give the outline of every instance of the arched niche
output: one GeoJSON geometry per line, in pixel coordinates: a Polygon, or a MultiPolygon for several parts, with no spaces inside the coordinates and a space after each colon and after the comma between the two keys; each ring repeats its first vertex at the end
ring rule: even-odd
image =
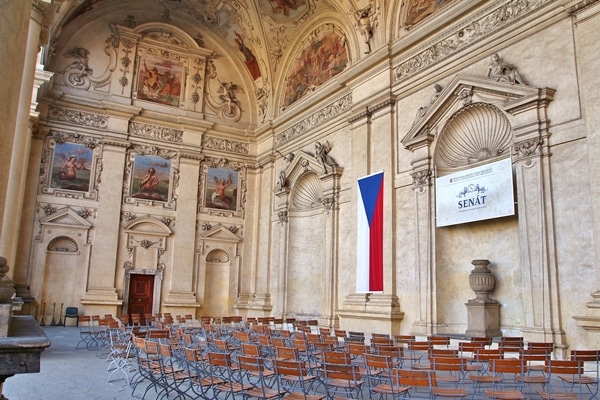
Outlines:
{"type": "Polygon", "coordinates": [[[31,295],[39,306],[46,302],[46,312],[50,312],[49,305],[53,303],[78,306],[85,293],[87,282],[91,247],[89,241],[89,233],[93,225],[69,206],[55,211],[51,206],[46,206],[45,210],[49,214],[39,220],[40,232],[36,238],[33,257],[29,273],[31,295]]]}
{"type": "MultiPolygon", "coordinates": [[[[412,175],[415,204],[415,222],[416,284],[423,297],[419,303],[418,319],[412,328],[415,333],[431,334],[439,331],[463,333],[466,314],[464,303],[474,295],[469,285],[470,262],[476,258],[489,258],[477,252],[492,249],[492,265],[503,264],[498,270],[505,275],[511,267],[520,286],[532,289],[520,293],[515,288],[512,297],[521,299],[510,309],[502,310],[509,326],[511,313],[525,317],[519,332],[529,340],[563,342],[563,332],[558,322],[549,316],[558,311],[558,299],[553,294],[556,290],[542,282],[556,282],[554,256],[545,256],[556,252],[552,241],[553,221],[547,217],[552,214],[550,182],[542,177],[549,176],[550,154],[548,147],[548,128],[547,109],[555,90],[501,82],[485,78],[458,75],[427,106],[421,109],[412,127],[401,141],[405,148],[412,152],[412,175]],[[435,228],[435,178],[460,170],[506,158],[512,159],[516,196],[516,216],[443,228],[435,228]],[[499,246],[507,240],[498,240],[498,235],[512,239],[508,257],[499,246]]],[[[497,279],[505,279],[500,273],[497,279]]]]}
{"type": "Polygon", "coordinates": [[[232,231],[220,224],[203,231],[200,235],[197,258],[197,268],[195,284],[198,300],[202,304],[201,315],[220,317],[234,314],[234,307],[240,293],[240,280],[245,278],[240,276],[240,263],[239,248],[242,239],[232,231]]]}
{"type": "Polygon", "coordinates": [[[328,326],[335,319],[334,300],[337,296],[333,291],[336,286],[335,258],[331,252],[336,241],[336,229],[341,176],[344,169],[336,165],[324,165],[313,155],[300,150],[293,157],[286,167],[279,172],[279,180],[275,189],[276,201],[276,210],[281,231],[280,236],[285,240],[280,245],[280,264],[277,272],[279,304],[282,304],[281,315],[290,317],[316,318],[328,326]]]}

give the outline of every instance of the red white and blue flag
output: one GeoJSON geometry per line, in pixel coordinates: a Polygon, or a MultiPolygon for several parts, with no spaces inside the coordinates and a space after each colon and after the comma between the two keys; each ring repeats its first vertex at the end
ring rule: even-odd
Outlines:
{"type": "Polygon", "coordinates": [[[357,278],[356,289],[357,293],[378,292],[383,292],[383,177],[384,173],[380,172],[358,179],[357,242],[357,278]]]}

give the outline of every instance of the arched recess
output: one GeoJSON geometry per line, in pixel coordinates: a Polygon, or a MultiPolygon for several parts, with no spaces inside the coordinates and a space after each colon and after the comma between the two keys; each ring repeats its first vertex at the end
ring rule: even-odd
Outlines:
{"type": "Polygon", "coordinates": [[[197,268],[195,274],[195,289],[198,301],[202,305],[200,311],[203,316],[219,317],[223,316],[234,315],[234,307],[240,292],[240,264],[239,247],[241,243],[241,238],[229,229],[219,224],[219,225],[209,228],[200,235],[197,258],[197,268]]]}
{"type": "MultiPolygon", "coordinates": [[[[69,207],[55,210],[49,207],[45,208],[48,215],[40,219],[40,233],[36,238],[33,257],[28,276],[31,293],[38,307],[46,302],[46,318],[52,318],[48,315],[52,310],[48,308],[53,303],[59,304],[63,302],[65,306],[80,306],[81,300],[84,296],[87,284],[90,254],[89,234],[92,224],[69,207]]],[[[38,315],[36,310],[34,315],[38,315]]]]}
{"type": "Polygon", "coordinates": [[[276,211],[279,217],[281,236],[285,241],[280,247],[278,275],[278,303],[282,308],[282,315],[286,317],[313,318],[319,319],[321,324],[331,326],[335,324],[337,268],[336,260],[331,251],[337,244],[340,180],[344,168],[336,166],[329,166],[326,171],[322,164],[311,154],[301,151],[296,153],[287,167],[279,173],[279,180],[275,192],[277,199],[276,211]]]}
{"type": "Polygon", "coordinates": [[[126,226],[128,260],[124,263],[123,304],[122,313],[131,312],[129,304],[133,297],[132,283],[136,282],[136,276],[154,276],[150,281],[152,286],[148,294],[150,305],[148,312],[154,314],[160,311],[163,277],[166,268],[172,269],[172,265],[166,265],[161,257],[166,250],[167,238],[172,234],[172,230],[160,220],[152,217],[142,217],[134,220],[126,226]]]}
{"type": "MultiPolygon", "coordinates": [[[[512,288],[513,308],[503,310],[504,318],[517,311],[521,317],[519,331],[528,340],[552,341],[560,346],[565,340],[559,319],[556,274],[550,182],[542,177],[549,176],[549,160],[547,107],[554,94],[552,89],[496,82],[490,79],[459,75],[441,91],[438,98],[426,108],[402,140],[402,144],[413,153],[412,170],[416,233],[414,246],[416,263],[415,276],[417,290],[420,294],[418,316],[413,326],[414,333],[430,334],[442,331],[464,333],[466,317],[465,301],[474,296],[469,286],[470,261],[477,258],[489,258],[493,265],[496,257],[501,258],[499,234],[514,239],[512,259],[515,284],[512,288]],[[435,217],[435,179],[445,174],[511,156],[516,186],[518,216],[436,229],[435,217]],[[494,249],[488,257],[477,252],[494,249]]],[[[499,268],[497,279],[506,279],[506,269],[499,268]]]]}

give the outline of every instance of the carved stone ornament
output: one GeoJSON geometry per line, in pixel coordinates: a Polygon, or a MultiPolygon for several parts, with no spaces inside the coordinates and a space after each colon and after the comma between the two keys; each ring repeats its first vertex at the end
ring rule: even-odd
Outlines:
{"type": "Polygon", "coordinates": [[[129,133],[135,136],[144,137],[167,142],[178,143],[183,142],[183,131],[178,129],[169,128],[165,127],[137,122],[129,122],[129,133]]]}
{"type": "Polygon", "coordinates": [[[324,123],[336,117],[352,107],[352,94],[350,93],[340,98],[302,120],[293,126],[276,135],[275,140],[275,145],[278,146],[303,135],[315,127],[320,126],[324,123]]]}
{"type": "Polygon", "coordinates": [[[49,107],[48,118],[52,120],[70,123],[76,125],[80,125],[100,129],[106,129],[108,126],[108,116],[100,114],[62,107],[49,107]]]}
{"type": "Polygon", "coordinates": [[[482,12],[475,15],[469,22],[458,27],[453,27],[441,35],[443,39],[437,39],[429,43],[426,47],[407,54],[407,58],[394,68],[394,83],[401,82],[441,61],[458,53],[472,44],[492,34],[496,34],[504,28],[509,26],[515,21],[527,15],[534,10],[538,9],[555,0],[541,0],[533,1],[513,0],[505,3],[497,2],[491,2],[489,7],[482,12]]]}

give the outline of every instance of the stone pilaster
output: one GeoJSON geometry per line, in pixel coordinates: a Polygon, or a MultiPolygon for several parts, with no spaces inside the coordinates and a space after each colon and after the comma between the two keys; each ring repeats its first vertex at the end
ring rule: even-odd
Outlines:
{"type": "Polygon", "coordinates": [[[182,154],[179,163],[180,172],[179,191],[178,195],[176,233],[173,240],[171,271],[169,273],[168,291],[163,306],[168,307],[198,307],[194,290],[194,278],[196,227],[196,219],[189,216],[196,215],[198,200],[199,163],[199,158],[191,155],[182,154]]]}
{"type": "Polygon", "coordinates": [[[119,232],[114,228],[120,225],[121,203],[126,154],[128,143],[123,141],[113,140],[104,142],[103,148],[102,165],[103,165],[101,183],[99,189],[99,200],[96,222],[94,229],[94,244],[91,255],[86,292],[81,304],[92,305],[119,305],[123,302],[118,299],[115,284],[115,276],[117,269],[117,255],[119,232]]]}

